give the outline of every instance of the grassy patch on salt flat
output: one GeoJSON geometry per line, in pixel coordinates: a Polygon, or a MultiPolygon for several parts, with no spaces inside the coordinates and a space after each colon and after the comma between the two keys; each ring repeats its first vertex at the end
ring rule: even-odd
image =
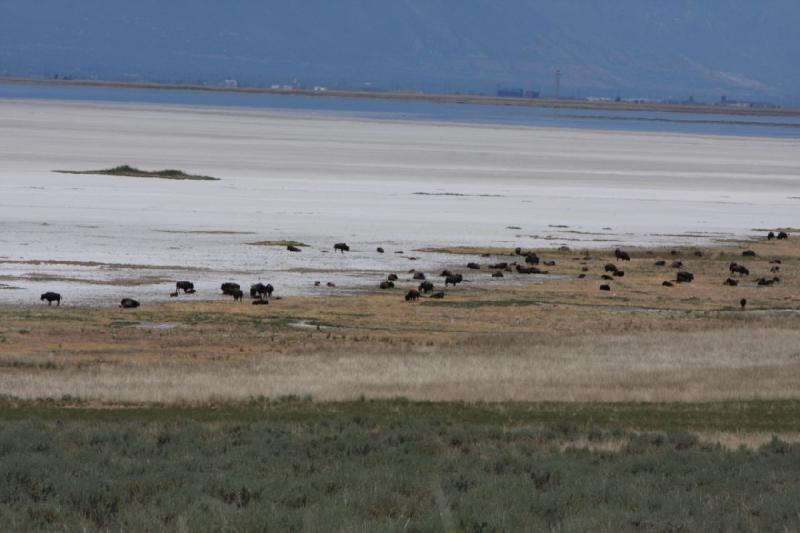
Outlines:
{"type": "Polygon", "coordinates": [[[79,174],[116,176],[178,180],[209,181],[217,181],[220,179],[209,176],[188,174],[180,170],[170,169],[155,171],[147,171],[126,165],[122,165],[114,168],[101,170],[74,171],[66,170],[55,170],[54,172],[65,174],[79,174]]]}
{"type": "Polygon", "coordinates": [[[514,531],[529,530],[608,531],[665,530],[794,530],[800,526],[795,497],[800,489],[800,446],[776,438],[761,445],[735,449],[703,441],[686,428],[724,428],[732,430],[797,427],[798,402],[760,402],[700,404],[467,404],[390,401],[320,404],[290,396],[273,401],[182,407],[86,408],[79,404],[0,401],[0,515],[11,530],[263,530],[266,524],[278,531],[341,531],[514,531]],[[629,425],[647,427],[645,432],[628,429],[629,425]]]}
{"type": "Polygon", "coordinates": [[[291,240],[264,240],[266,241],[261,241],[246,243],[253,246],[285,247],[289,246],[300,247],[308,247],[308,245],[299,241],[291,240]]]}

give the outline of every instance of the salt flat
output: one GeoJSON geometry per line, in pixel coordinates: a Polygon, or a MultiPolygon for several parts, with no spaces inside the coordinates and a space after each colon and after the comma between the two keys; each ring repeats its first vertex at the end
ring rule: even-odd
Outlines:
{"type": "Polygon", "coordinates": [[[254,110],[0,100],[0,284],[19,289],[0,290],[0,303],[28,302],[45,289],[61,290],[68,303],[99,303],[117,300],[120,294],[163,300],[176,278],[194,279],[210,292],[229,278],[245,285],[258,279],[272,281],[284,294],[313,293],[313,280],[335,281],[341,291],[373,284],[390,271],[431,270],[454,260],[446,255],[414,252],[418,248],[459,245],[587,248],[645,244],[704,244],[721,239],[751,235],[754,228],[799,226],[800,200],[800,144],[798,140],[610,132],[374,120],[333,115],[254,110]],[[101,169],[122,164],[148,169],[172,168],[222,178],[214,183],[52,173],[55,169],[76,170],[101,169]],[[294,239],[311,245],[298,255],[276,248],[249,246],[250,241],[294,239]],[[331,252],[333,242],[348,241],[355,252],[344,256],[331,252]],[[383,246],[388,253],[377,255],[375,246],[383,246]],[[34,264],[30,261],[54,261],[62,263],[34,264]]]}

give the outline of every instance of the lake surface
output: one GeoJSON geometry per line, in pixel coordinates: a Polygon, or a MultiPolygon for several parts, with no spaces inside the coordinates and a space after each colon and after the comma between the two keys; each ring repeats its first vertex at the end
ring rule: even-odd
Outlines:
{"type": "Polygon", "coordinates": [[[174,105],[266,109],[310,112],[372,119],[454,123],[459,124],[483,124],[639,132],[654,132],[713,135],[785,138],[800,139],[800,117],[747,116],[699,113],[695,114],[640,111],[583,110],[447,103],[332,97],[316,97],[293,95],[253,94],[180,90],[136,89],[48,85],[0,84],[0,99],[30,99],[140,103],[174,105]]]}

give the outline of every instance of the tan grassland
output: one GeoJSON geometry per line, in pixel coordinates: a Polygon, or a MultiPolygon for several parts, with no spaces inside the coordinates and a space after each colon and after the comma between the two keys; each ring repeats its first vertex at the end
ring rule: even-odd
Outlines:
{"type": "MultiPolygon", "coordinates": [[[[285,298],[260,307],[223,300],[202,303],[184,295],[174,302],[137,309],[29,306],[0,307],[0,392],[22,398],[60,398],[65,395],[103,402],[159,402],[243,399],[256,396],[309,395],[320,400],[403,397],[422,400],[513,401],[699,401],[738,399],[783,399],[800,397],[800,240],[793,238],[787,241],[740,242],[694,254],[695,250],[631,250],[632,262],[615,262],[627,274],[610,282],[613,291],[599,292],[604,264],[615,261],[611,252],[539,252],[540,258],[557,262],[547,270],[562,277],[541,284],[537,276],[511,275],[489,286],[466,283],[448,291],[444,300],[404,301],[403,294],[417,282],[401,281],[397,289],[349,296],[285,298]],[[723,286],[731,260],[747,265],[751,272],[738,287],[723,286]],[[696,277],[693,283],[662,288],[661,281],[675,279],[676,270],[668,265],[677,259],[696,277]],[[780,276],[779,284],[758,288],[756,278],[780,276]],[[743,249],[755,250],[757,258],[742,258],[743,249]],[[741,297],[748,300],[746,311],[739,308],[741,297]],[[658,259],[667,260],[667,267],[653,265],[658,259]],[[585,266],[587,279],[576,279],[585,266]]],[[[454,264],[459,264],[459,253],[490,252],[479,271],[461,269],[467,280],[490,276],[488,262],[520,260],[505,250],[452,250],[454,264]]],[[[441,277],[427,273],[439,289],[441,277]]]]}

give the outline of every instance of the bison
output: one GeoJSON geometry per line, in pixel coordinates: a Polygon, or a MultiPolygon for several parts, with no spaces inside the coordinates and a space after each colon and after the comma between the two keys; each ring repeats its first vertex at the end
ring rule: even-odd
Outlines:
{"type": "Polygon", "coordinates": [[[236,301],[240,301],[240,303],[243,299],[244,294],[242,290],[238,289],[236,289],[227,294],[233,296],[235,302],[236,301]]]}
{"type": "Polygon", "coordinates": [[[413,275],[413,279],[416,280],[425,280],[426,278],[425,274],[422,272],[415,272],[413,275]]]}
{"type": "Polygon", "coordinates": [[[409,290],[405,296],[405,300],[408,301],[415,301],[420,297],[420,293],[418,291],[411,289],[413,290],[409,290]]]}
{"type": "Polygon", "coordinates": [[[757,254],[752,250],[746,250],[742,252],[742,256],[745,257],[756,257],[757,254]]]}
{"type": "Polygon", "coordinates": [[[724,283],[724,285],[733,287],[738,286],[739,282],[738,280],[731,278],[727,278],[724,283]]]}
{"type": "Polygon", "coordinates": [[[442,299],[445,297],[445,293],[440,291],[441,292],[437,292],[431,295],[430,298],[438,299],[442,299]]]}
{"type": "Polygon", "coordinates": [[[345,251],[349,252],[350,250],[349,246],[345,243],[337,243],[333,246],[334,251],[339,251],[343,254],[345,251]]]}
{"type": "Polygon", "coordinates": [[[51,292],[44,292],[40,297],[40,301],[47,301],[50,307],[54,301],[57,302],[57,306],[59,306],[62,298],[59,293],[51,292]]]}
{"type": "Polygon", "coordinates": [[[387,280],[390,281],[396,281],[398,280],[398,276],[396,274],[392,273],[387,276],[387,280]]]}
{"type": "Polygon", "coordinates": [[[683,261],[675,261],[671,263],[670,267],[678,269],[683,267],[684,266],[682,262],[683,261]]]}
{"type": "Polygon", "coordinates": [[[619,269],[616,266],[616,265],[609,263],[610,264],[606,264],[604,268],[605,272],[615,272],[619,269]]]}
{"type": "Polygon", "coordinates": [[[299,252],[303,251],[298,247],[290,244],[288,245],[287,246],[287,250],[290,252],[299,252]]]}
{"type": "Polygon", "coordinates": [[[395,284],[391,281],[384,281],[380,283],[379,288],[382,289],[391,289],[395,287],[395,284]]]}
{"type": "Polygon", "coordinates": [[[232,295],[234,291],[240,290],[240,285],[236,283],[226,282],[221,285],[221,290],[224,295],[232,295]]]}
{"type": "Polygon", "coordinates": [[[663,283],[662,281],[662,286],[667,287],[674,287],[674,285],[672,282],[668,281],[664,281],[663,283]]]}
{"type": "Polygon", "coordinates": [[[543,262],[544,266],[556,266],[556,261],[552,260],[548,261],[545,261],[543,262]]]}
{"type": "Polygon", "coordinates": [[[383,252],[383,247],[382,249],[379,245],[378,248],[374,251],[376,251],[380,254],[384,253],[383,252]]]}
{"type": "Polygon", "coordinates": [[[534,265],[538,265],[540,261],[539,257],[535,254],[535,253],[531,252],[525,256],[525,262],[528,264],[534,265]]]}
{"type": "Polygon", "coordinates": [[[467,268],[469,269],[476,270],[480,270],[480,268],[481,268],[479,264],[472,262],[471,262],[467,264],[467,268]]]}
{"type": "Polygon", "coordinates": [[[747,300],[745,298],[741,298],[740,301],[741,310],[744,311],[747,304],[747,300]]]}
{"type": "Polygon", "coordinates": [[[252,305],[268,305],[269,303],[269,301],[265,299],[260,299],[252,301],[252,305]]]}
{"type": "Polygon", "coordinates": [[[185,294],[191,292],[189,291],[194,291],[194,285],[192,282],[188,281],[180,281],[176,282],[176,292],[182,290],[183,290],[185,294]]]}
{"type": "Polygon", "coordinates": [[[731,263],[729,266],[729,270],[731,274],[736,273],[742,276],[749,276],[750,272],[745,266],[736,264],[737,263],[731,263]]]}
{"type": "Polygon", "coordinates": [[[614,280],[613,279],[613,277],[605,274],[601,276],[601,279],[608,281],[614,280]]]}
{"type": "Polygon", "coordinates": [[[622,249],[617,248],[614,253],[616,259],[625,261],[629,261],[631,260],[630,256],[627,252],[620,250],[622,249]]]}
{"type": "Polygon", "coordinates": [[[250,286],[250,294],[251,298],[258,298],[271,297],[274,287],[270,284],[258,283],[250,286]]]}
{"type": "Polygon", "coordinates": [[[679,283],[690,283],[694,281],[694,276],[692,273],[685,271],[679,271],[677,274],[676,281],[679,283]]]}
{"type": "Polygon", "coordinates": [[[788,232],[780,231],[777,236],[777,239],[780,240],[785,240],[789,238],[788,232]]]}
{"type": "Polygon", "coordinates": [[[503,272],[499,271],[493,272],[491,276],[494,278],[503,278],[504,276],[503,272]]]}
{"type": "Polygon", "coordinates": [[[769,231],[768,236],[767,234],[767,239],[770,240],[776,239],[775,238],[776,236],[774,232],[773,231],[769,231]]]}
{"type": "Polygon", "coordinates": [[[664,266],[666,265],[666,261],[662,260],[661,260],[654,262],[654,266],[664,266]]]}
{"type": "Polygon", "coordinates": [[[434,289],[434,285],[432,282],[428,281],[424,281],[418,285],[418,291],[421,293],[428,293],[433,291],[434,289]]]}
{"type": "Polygon", "coordinates": [[[131,308],[137,308],[141,305],[140,304],[139,302],[133,299],[129,298],[123,298],[120,303],[120,308],[130,309],[131,308]]]}
{"type": "Polygon", "coordinates": [[[488,265],[488,268],[492,270],[503,270],[507,268],[509,263],[505,262],[499,262],[501,263],[492,264],[488,265]]]}
{"type": "Polygon", "coordinates": [[[448,277],[453,276],[453,273],[449,270],[443,270],[440,275],[440,277],[448,277]]]}
{"type": "Polygon", "coordinates": [[[604,291],[610,291],[611,289],[610,285],[606,284],[602,284],[604,285],[600,285],[599,290],[604,291]]]}
{"type": "Polygon", "coordinates": [[[625,273],[624,271],[618,270],[612,273],[614,274],[611,274],[615,277],[624,277],[625,273]]]}
{"type": "Polygon", "coordinates": [[[451,284],[455,286],[463,281],[463,278],[461,274],[458,274],[446,277],[445,281],[445,285],[446,287],[451,284]]]}

